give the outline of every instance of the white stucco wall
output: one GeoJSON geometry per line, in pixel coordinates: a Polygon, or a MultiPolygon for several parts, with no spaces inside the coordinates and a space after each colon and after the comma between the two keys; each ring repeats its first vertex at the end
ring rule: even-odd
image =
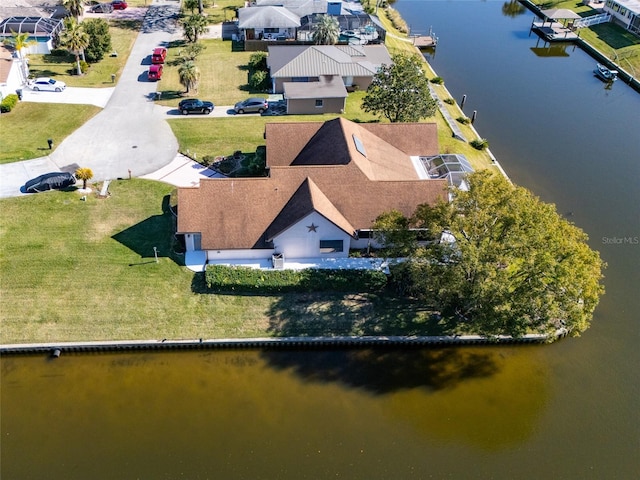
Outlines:
{"type": "Polygon", "coordinates": [[[314,212],[274,238],[273,242],[275,251],[284,254],[286,260],[296,258],[332,257],[337,258],[347,257],[351,237],[332,223],[318,213],[314,212]],[[326,254],[320,254],[320,240],[343,240],[343,251],[326,254]],[[314,231],[310,231],[309,227],[313,224],[318,227],[314,231]]]}
{"type": "Polygon", "coordinates": [[[231,249],[227,250],[207,250],[207,261],[214,262],[226,260],[259,260],[266,259],[270,260],[274,250],[270,249],[231,249]]]}

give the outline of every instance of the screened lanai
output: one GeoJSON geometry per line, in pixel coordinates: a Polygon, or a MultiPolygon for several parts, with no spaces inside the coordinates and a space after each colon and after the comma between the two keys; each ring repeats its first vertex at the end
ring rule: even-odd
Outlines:
{"type": "Polygon", "coordinates": [[[441,155],[426,157],[419,157],[430,179],[447,179],[449,184],[463,190],[467,190],[468,186],[464,177],[474,171],[470,164],[464,155],[458,154],[441,154],[441,155]]]}
{"type": "Polygon", "coordinates": [[[63,28],[63,20],[33,16],[15,16],[4,19],[0,23],[0,39],[9,38],[15,33],[21,34],[25,33],[29,34],[29,39],[37,43],[29,47],[29,53],[49,53],[52,43],[59,33],[63,28]]]}

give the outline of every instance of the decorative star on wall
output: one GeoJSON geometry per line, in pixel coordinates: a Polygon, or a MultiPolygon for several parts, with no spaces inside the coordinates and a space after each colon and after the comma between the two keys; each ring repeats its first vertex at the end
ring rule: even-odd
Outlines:
{"type": "Polygon", "coordinates": [[[318,226],[317,226],[313,223],[309,226],[307,226],[308,230],[308,232],[317,232],[317,230],[318,226]]]}

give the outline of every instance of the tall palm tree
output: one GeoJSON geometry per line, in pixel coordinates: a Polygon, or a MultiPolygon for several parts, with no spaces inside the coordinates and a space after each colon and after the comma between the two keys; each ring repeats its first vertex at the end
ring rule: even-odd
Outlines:
{"type": "Polygon", "coordinates": [[[83,0],[62,0],[61,3],[71,14],[77,21],[81,15],[82,15],[84,11],[83,6],[83,0]]]}
{"type": "Polygon", "coordinates": [[[178,71],[180,82],[186,89],[186,93],[190,93],[192,89],[197,91],[198,84],[200,76],[200,70],[193,61],[186,61],[180,65],[178,71]]]}
{"type": "Polygon", "coordinates": [[[80,55],[89,44],[90,40],[90,36],[85,32],[83,26],[74,19],[69,17],[65,22],[65,29],[60,34],[60,44],[71,53],[75,55],[78,76],[82,74],[80,63],[80,55]]]}
{"type": "Polygon", "coordinates": [[[320,45],[331,45],[336,44],[339,38],[339,33],[340,29],[338,21],[333,17],[329,15],[320,15],[319,22],[312,36],[313,42],[320,45]]]}
{"type": "Polygon", "coordinates": [[[29,40],[29,33],[18,33],[11,30],[11,37],[5,39],[3,42],[4,43],[14,48],[17,52],[20,59],[22,76],[23,82],[27,80],[29,75],[28,70],[27,63],[24,56],[22,51],[29,46],[37,42],[33,40],[29,40]]]}
{"type": "Polygon", "coordinates": [[[196,13],[181,21],[184,32],[184,36],[187,41],[191,43],[197,42],[200,35],[204,34],[208,29],[208,23],[205,17],[196,13]]]}

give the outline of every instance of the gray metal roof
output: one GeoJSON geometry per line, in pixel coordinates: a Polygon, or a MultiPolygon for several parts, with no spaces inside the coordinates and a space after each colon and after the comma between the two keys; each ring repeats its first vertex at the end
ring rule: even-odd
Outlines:
{"type": "Polygon", "coordinates": [[[277,6],[266,6],[262,7],[247,7],[238,9],[238,28],[242,29],[253,28],[296,28],[300,26],[300,17],[294,13],[283,7],[277,6]]]}
{"type": "Polygon", "coordinates": [[[359,76],[371,76],[375,74],[382,63],[391,63],[390,57],[384,46],[378,45],[370,47],[366,46],[342,45],[315,45],[311,46],[269,46],[269,54],[267,61],[273,78],[307,77],[311,76],[316,77],[322,75],[359,76]],[[369,59],[368,52],[375,52],[374,58],[369,59]],[[383,52],[386,52],[386,62],[380,61],[384,56],[383,52]]]}
{"type": "Polygon", "coordinates": [[[284,90],[284,97],[287,99],[295,99],[346,98],[348,94],[340,76],[335,75],[333,76],[322,76],[318,82],[286,82],[283,84],[284,90]]]}

